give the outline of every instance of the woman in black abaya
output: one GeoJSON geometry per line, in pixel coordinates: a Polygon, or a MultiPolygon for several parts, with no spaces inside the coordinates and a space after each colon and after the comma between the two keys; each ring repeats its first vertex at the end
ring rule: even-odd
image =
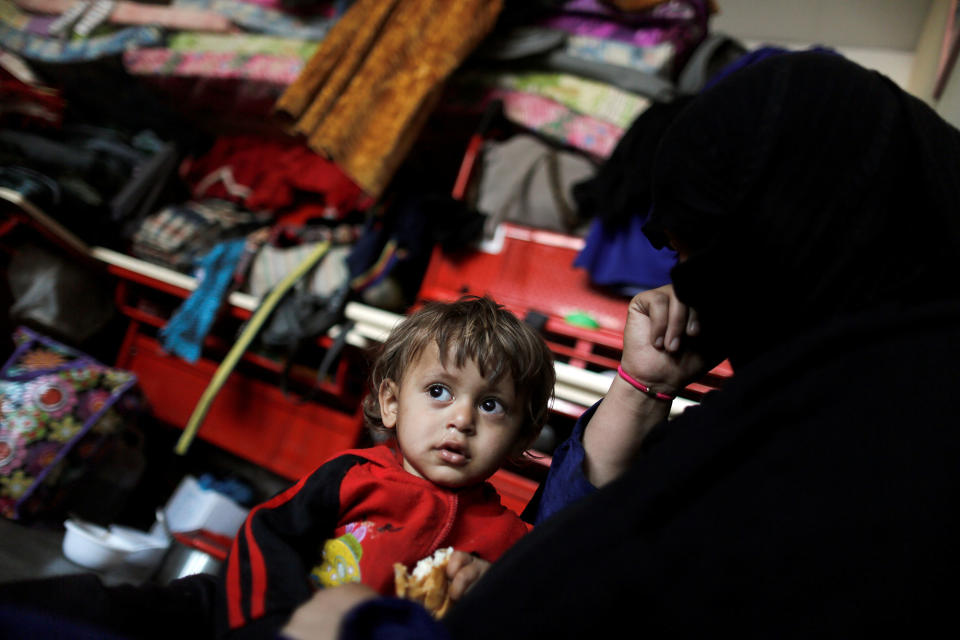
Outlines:
{"type": "MultiPolygon", "coordinates": [[[[933,628],[957,631],[955,578],[960,569],[960,415],[954,399],[960,379],[960,132],[886,78],[833,54],[807,52],[778,55],[737,71],[697,97],[680,113],[662,138],[655,169],[653,210],[645,230],[655,243],[673,243],[683,260],[672,271],[673,290],[645,294],[630,307],[622,369],[665,394],[692,377],[698,357],[730,358],[735,374],[725,387],[669,423],[662,421],[646,434],[624,473],[589,496],[547,518],[500,560],[451,612],[437,633],[454,638],[592,638],[614,633],[655,637],[706,637],[726,631],[741,637],[915,636],[933,628]],[[693,309],[700,324],[695,339],[683,332],[693,309]],[[641,354],[659,351],[658,366],[641,354]]],[[[624,387],[619,383],[586,419],[585,440],[618,420],[643,422],[628,411],[603,412],[624,397],[624,387]]],[[[576,438],[565,458],[577,464],[555,464],[550,477],[590,467],[576,438]]],[[[651,397],[631,387],[640,403],[651,397]]]]}
{"type": "Polygon", "coordinates": [[[648,233],[655,242],[674,241],[686,259],[671,273],[677,298],[699,315],[702,345],[713,354],[730,357],[736,374],[727,387],[649,435],[629,472],[591,497],[543,523],[495,566],[451,615],[446,625],[453,638],[595,637],[620,628],[650,636],[701,636],[727,630],[749,637],[860,636],[956,627],[956,576],[960,570],[960,415],[954,400],[960,375],[960,133],[887,79],[832,54],[800,53],[778,56],[737,72],[693,102],[669,128],[659,150],[648,233]]]}

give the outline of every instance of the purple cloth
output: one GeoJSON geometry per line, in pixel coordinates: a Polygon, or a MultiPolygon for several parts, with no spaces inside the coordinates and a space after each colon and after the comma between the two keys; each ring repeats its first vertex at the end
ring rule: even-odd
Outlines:
{"type": "Polygon", "coordinates": [[[560,10],[566,13],[591,15],[605,18],[626,24],[654,26],[661,24],[665,21],[688,20],[695,18],[699,9],[708,10],[708,6],[705,2],[682,0],[671,0],[643,10],[631,11],[621,10],[603,3],[596,0],[570,0],[563,4],[560,10]]]}
{"type": "Polygon", "coordinates": [[[690,51],[706,36],[709,18],[709,11],[706,0],[672,0],[645,12],[630,13],[615,11],[599,5],[591,0],[576,0],[565,5],[560,12],[541,21],[541,25],[562,30],[575,35],[583,35],[604,39],[620,41],[643,47],[653,46],[668,41],[673,43],[681,57],[690,51]]]}

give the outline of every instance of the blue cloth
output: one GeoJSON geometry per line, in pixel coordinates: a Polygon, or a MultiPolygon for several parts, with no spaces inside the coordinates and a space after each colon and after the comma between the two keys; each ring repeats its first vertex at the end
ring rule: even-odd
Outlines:
{"type": "Polygon", "coordinates": [[[245,243],[244,238],[216,244],[199,262],[200,275],[197,288],[173,315],[168,323],[160,332],[164,348],[192,363],[199,358],[203,341],[207,335],[221,305],[239,261],[243,254],[245,243]]]}
{"type": "MultiPolygon", "coordinates": [[[[710,88],[737,70],[748,67],[766,58],[791,52],[791,50],[776,46],[762,46],[742,56],[733,62],[725,66],[706,82],[703,91],[710,88]]],[[[812,46],[805,50],[807,51],[834,54],[835,55],[842,55],[833,49],[819,46],[812,46]]]]}
{"type": "MultiPolygon", "coordinates": [[[[661,111],[650,110],[638,118],[608,163],[611,176],[591,188],[603,195],[591,194],[589,188],[579,194],[578,205],[596,217],[586,238],[584,248],[574,261],[574,266],[588,270],[592,283],[617,289],[626,296],[671,283],[670,272],[676,261],[676,254],[668,248],[657,249],[643,232],[642,228],[647,219],[650,200],[648,188],[638,189],[633,182],[646,180],[644,167],[651,165],[659,134],[669,123],[672,116],[660,106],[661,111]],[[620,219],[625,226],[611,226],[609,220],[620,219]],[[634,130],[642,121],[643,127],[634,130]]],[[[781,47],[765,46],[748,53],[723,68],[707,81],[704,90],[713,86],[734,72],[767,58],[789,52],[781,47]]],[[[835,51],[814,46],[811,50],[831,53],[835,51]]]]}
{"type": "Polygon", "coordinates": [[[592,495],[598,489],[588,481],[584,472],[584,458],[585,454],[582,441],[584,430],[600,403],[599,401],[580,416],[573,429],[570,437],[566,440],[554,451],[548,475],[545,481],[533,524],[538,525],[557,512],[587,496],[592,495]]]}
{"type": "Polygon", "coordinates": [[[606,227],[602,219],[598,218],[592,223],[583,249],[574,260],[574,266],[588,270],[592,281],[597,285],[621,288],[626,293],[634,293],[670,283],[670,270],[676,262],[676,253],[669,249],[655,249],[641,229],[647,216],[633,216],[622,230],[611,231],[606,227]]]}
{"type": "Polygon", "coordinates": [[[73,63],[96,60],[119,55],[132,48],[160,46],[163,42],[165,35],[163,29],[156,26],[133,26],[116,30],[106,35],[83,38],[70,38],[62,39],[41,36],[19,28],[0,18],[0,40],[4,47],[30,60],[51,63],[73,63]]]}
{"type": "Polygon", "coordinates": [[[349,612],[344,619],[340,636],[341,640],[449,640],[449,636],[444,627],[434,619],[420,604],[405,599],[383,597],[363,603],[349,612]]]}
{"type": "Polygon", "coordinates": [[[61,638],[73,640],[124,640],[125,636],[117,635],[102,628],[55,613],[38,610],[32,610],[19,606],[0,605],[0,637],[39,638],[61,638]]]}

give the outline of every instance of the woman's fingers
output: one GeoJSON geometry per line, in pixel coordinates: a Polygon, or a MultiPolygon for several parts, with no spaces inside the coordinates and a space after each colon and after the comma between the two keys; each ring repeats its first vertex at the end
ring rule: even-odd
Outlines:
{"type": "Polygon", "coordinates": [[[632,301],[632,306],[641,313],[647,316],[649,323],[649,343],[658,349],[662,349],[672,352],[679,350],[684,335],[694,335],[700,330],[695,314],[675,297],[672,287],[669,285],[637,294],[632,301]]]}
{"type": "Polygon", "coordinates": [[[668,323],[664,340],[666,351],[675,352],[679,350],[682,339],[686,332],[688,324],[688,308],[671,295],[669,300],[668,317],[668,323]]]}
{"type": "Polygon", "coordinates": [[[688,308],[688,315],[686,333],[690,336],[695,336],[699,334],[700,326],[696,311],[692,308],[688,308]]]}
{"type": "Polygon", "coordinates": [[[474,558],[471,554],[458,550],[454,550],[449,559],[446,566],[446,572],[448,577],[452,578],[459,572],[461,568],[469,564],[471,564],[474,558]]]}
{"type": "Polygon", "coordinates": [[[658,349],[664,349],[669,317],[669,297],[659,290],[650,290],[637,295],[633,301],[636,308],[647,317],[649,324],[649,333],[648,337],[649,343],[658,349]]]}
{"type": "Polygon", "coordinates": [[[463,552],[455,551],[447,566],[447,574],[451,579],[449,593],[452,600],[456,601],[462,598],[472,585],[477,582],[490,566],[489,562],[463,552]]]}

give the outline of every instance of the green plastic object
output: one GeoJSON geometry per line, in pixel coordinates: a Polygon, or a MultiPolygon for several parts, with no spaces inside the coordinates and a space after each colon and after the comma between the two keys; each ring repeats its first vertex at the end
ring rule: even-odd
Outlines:
{"type": "Polygon", "coordinates": [[[582,311],[577,311],[567,315],[564,319],[568,324],[582,328],[593,329],[598,329],[600,326],[596,320],[586,312],[582,311]]]}

